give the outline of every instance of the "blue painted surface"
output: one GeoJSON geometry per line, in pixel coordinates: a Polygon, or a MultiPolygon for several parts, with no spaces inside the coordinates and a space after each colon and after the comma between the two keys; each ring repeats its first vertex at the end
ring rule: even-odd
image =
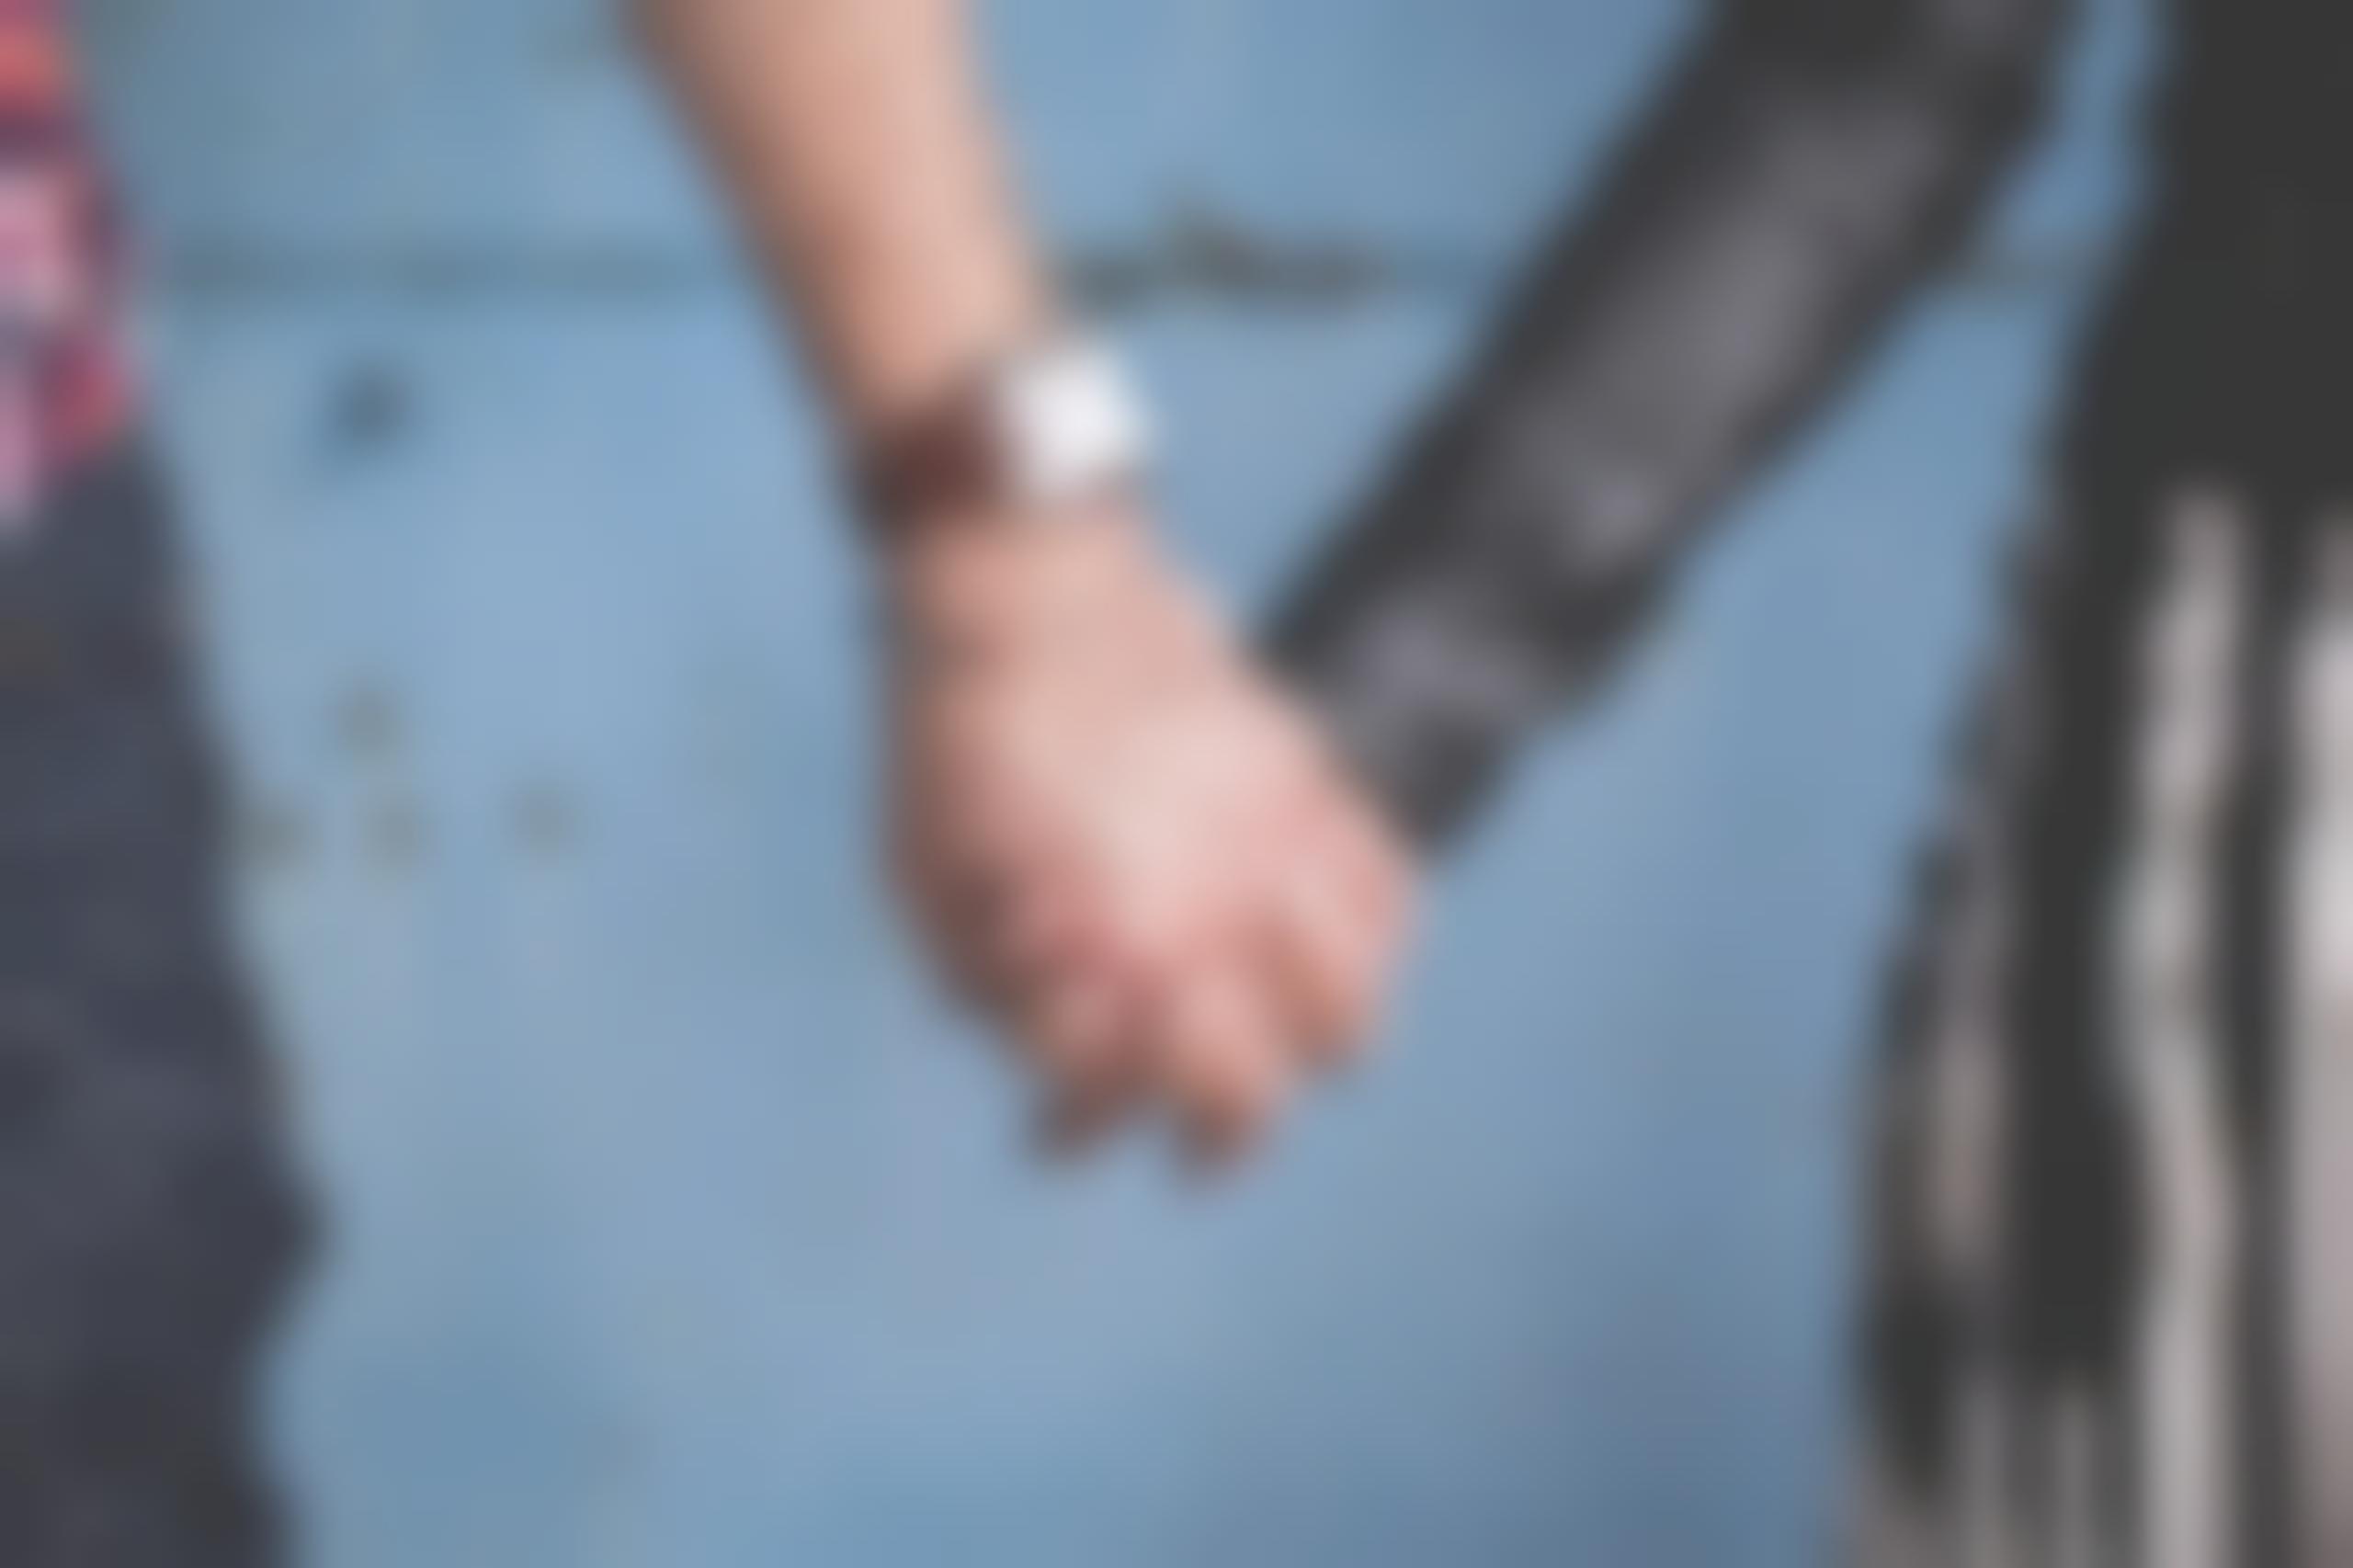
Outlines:
{"type": "MultiPolygon", "coordinates": [[[[622,248],[714,256],[718,227],[608,22],[577,0],[90,0],[91,43],[129,176],[165,256],[236,245],[324,268],[281,292],[185,279],[157,299],[164,410],[206,565],[221,707],[258,832],[246,897],[254,948],[290,1048],[335,1240],[278,1380],[278,1438],[321,1564],[584,1565],[1797,1564],[1817,1562],[1836,1500],[1850,1115],[1876,959],[1890,940],[1907,842],[1929,809],[1938,734],[1992,615],[1990,554],[2022,499],[2075,294],[1939,299],[1915,319],[1824,438],[1766,488],[1620,693],[1553,751],[1448,883],[1390,1059],[1306,1119],[1258,1180],[1205,1201],[1139,1152],[1081,1181],[1039,1174],[1019,1157],[1014,1094],[984,1051],[926,1001],[870,877],[868,721],[856,577],[829,511],[820,451],[755,300],[708,267],[672,286],[394,288],[350,257],[622,248]],[[379,437],[351,436],[352,401],[378,403],[379,437]]],[[[1197,200],[1280,233],[1342,232],[1472,258],[1505,257],[1597,153],[1685,22],[1684,8],[1550,0],[1004,0],[989,28],[1042,209],[1065,239],[1117,241],[1197,200]]],[[[1483,289],[1406,290],[1319,312],[1196,300],[1127,323],[1176,432],[1171,523],[1215,578],[1245,603],[1266,592],[1466,340],[1483,289]]],[[[2009,205],[2014,236],[2097,233],[2120,207],[2136,28],[2122,0],[2102,6],[2059,142],[2009,205]]]]}

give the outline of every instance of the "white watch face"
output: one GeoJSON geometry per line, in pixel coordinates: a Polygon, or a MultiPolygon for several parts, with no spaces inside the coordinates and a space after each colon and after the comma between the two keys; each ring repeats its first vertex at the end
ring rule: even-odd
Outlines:
{"type": "Polygon", "coordinates": [[[1152,443],[1148,417],[1116,357],[1101,344],[1073,338],[1005,369],[992,390],[992,416],[1008,484],[1020,503],[1045,507],[1077,499],[1133,479],[1149,461],[1152,443]]]}

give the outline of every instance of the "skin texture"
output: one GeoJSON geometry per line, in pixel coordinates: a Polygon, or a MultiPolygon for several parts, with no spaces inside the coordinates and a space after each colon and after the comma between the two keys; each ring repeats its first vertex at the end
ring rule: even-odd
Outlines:
{"type": "MultiPolygon", "coordinates": [[[[1408,901],[1405,859],[1370,809],[1158,546],[1141,506],[1107,503],[1091,516],[1048,518],[969,513],[900,519],[878,564],[894,630],[892,860],[942,973],[1003,1028],[1041,1083],[1048,1128],[1078,1142],[1142,1108],[1164,1109],[1202,1156],[1229,1157],[1258,1138],[1305,1070],[1346,1059],[1370,1031],[1408,901]]],[[[771,272],[850,452],[863,451],[925,415],[982,366],[1036,339],[1056,317],[980,89],[962,0],[639,0],[640,23],[771,272]]]]}
{"type": "Polygon", "coordinates": [[[1174,1109],[1199,1152],[1226,1153],[1252,1142],[1304,1073],[1347,1061],[1363,1042],[1404,923],[1409,876],[1386,831],[1322,753],[1311,730],[1239,652],[1222,619],[1165,563],[1141,521],[1113,506],[1104,516],[1037,529],[941,528],[928,534],[898,566],[899,602],[908,628],[897,662],[895,849],[901,882],[944,966],[972,996],[1012,1022],[1051,1085],[1050,1128],[1080,1138],[1144,1099],[1174,1109]]]}

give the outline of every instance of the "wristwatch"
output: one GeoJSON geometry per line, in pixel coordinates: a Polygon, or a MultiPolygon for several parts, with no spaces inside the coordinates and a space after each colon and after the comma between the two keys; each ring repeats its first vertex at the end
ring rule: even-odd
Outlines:
{"type": "Polygon", "coordinates": [[[1080,503],[1119,494],[1141,483],[1150,464],[1153,442],[1150,416],[1116,352],[1100,338],[1063,330],[991,362],[930,406],[870,445],[859,459],[853,483],[861,510],[871,527],[886,537],[939,517],[983,516],[1049,520],[1074,516],[1080,503]]]}

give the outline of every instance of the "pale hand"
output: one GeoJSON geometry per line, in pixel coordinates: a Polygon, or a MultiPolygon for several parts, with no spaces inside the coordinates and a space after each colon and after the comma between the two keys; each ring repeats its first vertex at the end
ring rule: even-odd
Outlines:
{"type": "Polygon", "coordinates": [[[1197,1154],[1226,1158],[1255,1142],[1302,1074],[1347,1062],[1368,1040],[1405,927],[1412,879],[1405,856],[1370,807],[1321,753],[1310,728],[1236,648],[1223,623],[1166,563],[1137,518],[1114,511],[1080,519],[942,519],[897,547],[890,571],[900,643],[896,694],[894,854],[901,882],[945,972],[1006,1027],[1047,1085],[1050,1127],[1081,1141],[1146,1104],[1171,1112],[1197,1154]]]}

